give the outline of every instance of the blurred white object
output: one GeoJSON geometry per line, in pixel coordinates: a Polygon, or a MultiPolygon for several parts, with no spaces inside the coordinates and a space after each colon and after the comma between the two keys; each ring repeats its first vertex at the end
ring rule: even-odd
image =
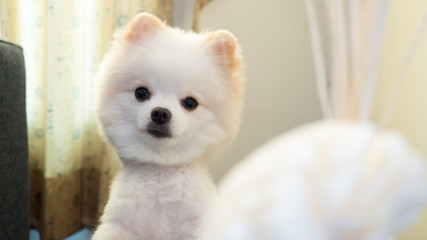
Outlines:
{"type": "Polygon", "coordinates": [[[402,135],[395,132],[379,129],[369,123],[327,120],[300,127],[271,141],[256,151],[234,168],[223,181],[219,187],[220,197],[208,214],[200,240],[272,240],[277,239],[306,240],[341,239],[389,239],[396,233],[413,220],[427,196],[427,180],[424,162],[420,155],[412,149],[402,135]]]}

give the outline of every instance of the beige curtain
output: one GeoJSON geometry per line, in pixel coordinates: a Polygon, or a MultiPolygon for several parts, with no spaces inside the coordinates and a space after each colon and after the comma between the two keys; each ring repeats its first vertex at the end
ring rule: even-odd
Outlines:
{"type": "Polygon", "coordinates": [[[107,146],[99,139],[94,115],[92,109],[92,85],[97,68],[112,39],[112,33],[119,27],[125,24],[139,12],[145,11],[154,13],[171,24],[174,0],[39,0],[0,0],[0,22],[1,38],[17,43],[23,46],[26,63],[27,89],[27,111],[30,158],[31,186],[31,226],[40,231],[42,239],[62,239],[84,227],[94,228],[108,196],[109,183],[120,166],[118,159],[113,150],[107,146]]]}

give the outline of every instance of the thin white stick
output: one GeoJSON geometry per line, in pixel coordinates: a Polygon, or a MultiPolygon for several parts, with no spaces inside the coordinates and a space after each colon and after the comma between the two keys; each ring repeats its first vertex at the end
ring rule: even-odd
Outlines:
{"type": "Polygon", "coordinates": [[[360,120],[367,120],[371,118],[372,110],[377,79],[378,66],[380,53],[381,52],[386,19],[388,6],[388,0],[377,0],[379,1],[374,1],[371,10],[371,16],[370,16],[372,20],[367,22],[373,22],[374,24],[368,31],[370,38],[368,41],[368,46],[366,60],[365,65],[366,72],[364,89],[363,94],[364,97],[361,99],[360,114],[360,120]]]}
{"type": "Polygon", "coordinates": [[[325,118],[330,118],[332,114],[328,94],[328,87],[325,69],[325,65],[323,55],[321,40],[317,18],[314,5],[313,0],[305,0],[305,4],[306,8],[311,38],[311,45],[312,45],[314,61],[316,76],[318,92],[322,113],[325,118]]]}
{"type": "Polygon", "coordinates": [[[363,38],[365,31],[363,30],[364,24],[364,18],[362,14],[362,0],[350,0],[348,5],[349,9],[350,20],[349,24],[350,30],[350,49],[351,61],[350,70],[351,81],[349,94],[351,94],[351,111],[354,118],[357,119],[360,117],[358,111],[361,100],[362,92],[362,87],[364,80],[364,73],[365,71],[363,62],[364,58],[362,57],[366,50],[366,46],[363,38]]]}
{"type": "Polygon", "coordinates": [[[326,8],[327,12],[326,15],[328,18],[329,34],[329,42],[330,44],[329,49],[330,53],[329,66],[329,74],[331,85],[330,94],[331,92],[331,103],[332,113],[334,118],[341,118],[341,109],[340,102],[337,95],[338,89],[340,88],[339,76],[337,68],[338,62],[338,53],[337,48],[338,42],[337,25],[336,27],[337,19],[336,12],[334,6],[334,0],[328,0],[326,4],[326,8]]]}
{"type": "Polygon", "coordinates": [[[386,128],[389,124],[391,117],[396,106],[397,101],[401,93],[404,82],[411,63],[414,58],[416,51],[420,45],[422,38],[426,36],[427,30],[427,13],[418,29],[416,34],[411,43],[399,73],[393,85],[393,88],[391,93],[386,107],[382,117],[381,126],[386,128]]]}
{"type": "Polygon", "coordinates": [[[371,23],[369,11],[369,4],[372,0],[356,0],[357,2],[355,10],[357,19],[355,21],[355,48],[356,46],[355,55],[355,63],[353,73],[354,71],[353,94],[354,110],[355,118],[360,120],[361,118],[360,110],[362,105],[364,94],[366,82],[366,62],[368,50],[368,41],[367,37],[369,33],[368,28],[371,23]]]}
{"type": "Polygon", "coordinates": [[[349,29],[348,34],[349,32],[349,57],[348,61],[349,61],[348,75],[349,79],[348,84],[349,91],[348,91],[350,103],[349,101],[348,106],[350,112],[350,116],[354,114],[354,106],[355,102],[354,89],[354,84],[356,77],[356,54],[357,30],[356,32],[357,24],[356,26],[357,20],[358,6],[356,5],[360,1],[354,0],[349,0],[347,7],[348,7],[349,20],[348,25],[349,29]]]}
{"type": "Polygon", "coordinates": [[[346,118],[347,96],[348,67],[347,62],[347,48],[346,25],[343,0],[334,0],[330,2],[330,21],[333,49],[332,48],[333,53],[332,64],[333,86],[332,93],[333,99],[332,104],[334,107],[334,112],[338,118],[346,118]]]}

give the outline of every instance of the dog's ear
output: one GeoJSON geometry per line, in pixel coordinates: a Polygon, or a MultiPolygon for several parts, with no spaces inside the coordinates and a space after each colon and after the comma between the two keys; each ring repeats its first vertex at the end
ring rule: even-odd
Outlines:
{"type": "Polygon", "coordinates": [[[126,27],[124,35],[124,40],[136,43],[140,43],[144,38],[152,36],[152,35],[160,29],[161,29],[166,26],[161,22],[161,20],[154,16],[148,13],[141,13],[134,17],[134,18],[130,24],[126,27]]]}
{"type": "Polygon", "coordinates": [[[241,57],[240,59],[239,54],[237,42],[233,34],[228,31],[224,30],[219,30],[217,31],[211,32],[206,35],[205,40],[209,47],[212,51],[216,58],[218,63],[221,67],[226,68],[232,70],[236,67],[240,66],[241,62],[241,57]]]}

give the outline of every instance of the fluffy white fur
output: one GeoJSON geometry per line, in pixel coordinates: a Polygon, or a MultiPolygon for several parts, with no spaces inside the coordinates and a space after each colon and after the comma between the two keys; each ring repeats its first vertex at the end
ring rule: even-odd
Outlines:
{"type": "Polygon", "coordinates": [[[166,26],[155,17],[146,13],[141,13],[129,25],[116,33],[112,48],[102,63],[97,78],[96,109],[103,131],[118,153],[123,163],[123,168],[111,186],[110,198],[104,210],[100,225],[93,236],[94,240],[123,239],[193,239],[201,214],[205,211],[207,202],[214,188],[204,163],[235,138],[239,125],[242,105],[243,84],[242,66],[239,48],[232,34],[225,31],[208,32],[201,34],[186,32],[166,26]],[[157,107],[167,108],[173,115],[169,124],[171,138],[157,138],[146,131],[151,121],[151,111],[157,107]],[[135,90],[139,87],[146,87],[152,95],[145,101],[138,101],[135,96],[135,90]],[[190,96],[198,101],[198,107],[190,111],[182,107],[182,100],[190,96]]]}

